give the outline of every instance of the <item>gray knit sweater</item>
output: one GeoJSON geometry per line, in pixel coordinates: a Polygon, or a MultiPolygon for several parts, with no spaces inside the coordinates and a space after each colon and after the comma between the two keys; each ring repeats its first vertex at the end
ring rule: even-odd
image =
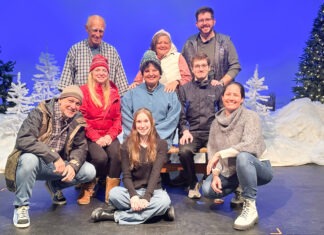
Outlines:
{"type": "Polygon", "coordinates": [[[252,154],[258,158],[260,158],[265,151],[266,147],[262,134],[261,125],[258,114],[241,106],[228,116],[225,116],[224,108],[216,113],[216,117],[211,126],[208,144],[208,155],[211,159],[216,153],[220,156],[220,160],[217,166],[223,176],[228,177],[232,175],[236,172],[236,156],[241,152],[247,152],[252,154]]]}

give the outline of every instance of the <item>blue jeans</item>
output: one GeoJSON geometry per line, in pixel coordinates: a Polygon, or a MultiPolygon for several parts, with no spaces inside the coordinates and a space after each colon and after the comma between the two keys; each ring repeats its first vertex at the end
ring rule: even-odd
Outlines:
{"type": "Polygon", "coordinates": [[[218,194],[211,188],[211,184],[213,177],[212,175],[209,175],[202,185],[202,191],[205,196],[211,198],[221,198],[235,191],[235,190],[240,184],[243,190],[242,197],[255,200],[257,195],[257,186],[267,184],[272,180],[273,176],[271,165],[269,160],[261,161],[257,158],[251,154],[246,152],[242,152],[237,155],[236,164],[236,174],[229,177],[219,176],[221,180],[222,184],[222,193],[218,194]]]}
{"type": "MultiPolygon", "coordinates": [[[[140,224],[155,216],[159,216],[165,214],[167,210],[171,205],[171,201],[169,196],[166,191],[162,189],[158,189],[154,190],[153,195],[150,200],[148,207],[141,211],[133,211],[130,206],[130,196],[128,191],[126,188],[119,186],[112,188],[109,194],[109,200],[111,204],[115,206],[118,209],[115,213],[115,221],[120,224],[140,224]]],[[[142,188],[137,190],[138,195],[144,195],[146,188],[142,188]]]]}
{"type": "MultiPolygon", "coordinates": [[[[41,158],[31,153],[25,153],[20,156],[18,163],[16,174],[16,186],[17,188],[15,194],[14,206],[29,205],[29,200],[32,195],[32,190],[35,184],[35,180],[46,180],[53,181],[53,184],[57,190],[59,190],[79,183],[83,183],[88,182],[94,179],[96,175],[95,169],[93,165],[87,162],[83,164],[74,178],[71,182],[64,182],[60,180],[64,177],[61,175],[53,172],[55,168],[53,163],[46,164],[41,158]]],[[[68,164],[68,162],[65,163],[68,164]]]]}

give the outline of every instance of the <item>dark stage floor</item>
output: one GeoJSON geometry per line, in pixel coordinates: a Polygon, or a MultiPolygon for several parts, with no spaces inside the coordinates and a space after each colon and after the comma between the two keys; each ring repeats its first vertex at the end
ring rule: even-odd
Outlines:
{"type": "Polygon", "coordinates": [[[139,235],[158,234],[200,234],[208,235],[215,234],[296,234],[315,235],[324,234],[324,166],[307,165],[297,167],[274,167],[274,179],[267,185],[259,187],[257,204],[259,215],[259,222],[253,229],[241,232],[233,229],[232,224],[239,212],[230,208],[229,203],[231,196],[227,197],[223,205],[216,205],[210,200],[203,198],[199,200],[192,200],[187,198],[183,188],[167,188],[176,211],[176,220],[172,222],[161,221],[133,226],[123,226],[110,222],[93,223],[89,220],[91,212],[94,208],[102,205],[103,197],[103,190],[99,191],[98,198],[93,199],[90,205],[80,207],[76,202],[78,190],[70,188],[63,191],[69,203],[64,206],[53,206],[49,195],[44,186],[44,182],[38,181],[34,189],[29,212],[31,219],[31,227],[24,229],[17,229],[12,225],[13,209],[12,203],[14,195],[5,189],[4,176],[0,174],[0,235],[23,234],[41,235],[50,234],[60,235],[67,234],[92,234],[135,234],[139,235]]]}

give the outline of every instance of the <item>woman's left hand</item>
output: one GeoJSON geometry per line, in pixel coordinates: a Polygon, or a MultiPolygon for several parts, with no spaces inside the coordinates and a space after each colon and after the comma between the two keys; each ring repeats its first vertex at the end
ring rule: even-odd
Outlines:
{"type": "Polygon", "coordinates": [[[179,81],[172,81],[174,82],[167,83],[165,86],[165,87],[164,91],[167,92],[174,92],[176,89],[179,83],[177,82],[179,81]]]}
{"type": "Polygon", "coordinates": [[[147,207],[149,204],[149,202],[145,199],[140,199],[140,203],[141,209],[143,209],[147,208],[147,207]]]}

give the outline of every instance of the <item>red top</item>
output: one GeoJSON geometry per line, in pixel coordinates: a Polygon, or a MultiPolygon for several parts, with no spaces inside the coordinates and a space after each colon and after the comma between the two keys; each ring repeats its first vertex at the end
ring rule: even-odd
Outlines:
{"type": "MultiPolygon", "coordinates": [[[[105,110],[104,107],[97,107],[91,99],[89,90],[87,84],[80,87],[83,93],[84,97],[80,109],[86,121],[87,125],[85,131],[87,138],[94,142],[100,138],[108,134],[114,140],[120,134],[122,130],[121,121],[121,111],[120,98],[117,87],[114,83],[110,81],[110,95],[109,104],[105,110]]],[[[97,84],[95,89],[97,93],[100,97],[101,102],[103,103],[103,91],[101,85],[97,84]]]]}

